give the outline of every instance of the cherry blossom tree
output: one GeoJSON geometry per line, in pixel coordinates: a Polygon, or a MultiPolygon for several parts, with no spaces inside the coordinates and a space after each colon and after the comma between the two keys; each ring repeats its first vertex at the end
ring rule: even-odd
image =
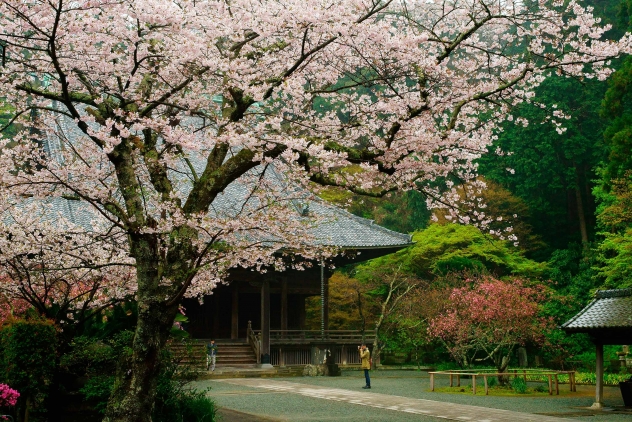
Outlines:
{"type": "MultiPolygon", "coordinates": [[[[149,421],[161,353],[182,297],[207,294],[234,267],[266,269],[305,262],[322,259],[327,254],[315,246],[309,229],[318,219],[304,207],[314,184],[342,186],[357,193],[379,196],[397,189],[419,189],[432,207],[448,207],[455,219],[483,225],[491,219],[483,212],[464,214],[484,185],[476,180],[475,160],[493,140],[498,122],[511,119],[510,107],[531,99],[533,90],[550,72],[600,79],[608,76],[607,61],[629,50],[629,37],[619,42],[603,41],[598,21],[575,1],[529,2],[474,0],[416,1],[372,0],[302,1],[109,0],[0,1],[1,93],[16,111],[14,120],[26,129],[3,141],[0,159],[2,209],[21,220],[31,202],[47,208],[59,200],[78,201],[92,217],[74,227],[57,217],[34,219],[23,239],[41,243],[37,235],[76,230],[78,237],[93,238],[87,262],[70,258],[69,265],[92,269],[105,264],[111,246],[124,239],[122,253],[116,255],[109,269],[124,278],[104,281],[135,291],[140,312],[128,369],[120,373],[106,413],[107,421],[149,421]],[[458,193],[454,184],[468,181],[468,195],[458,193]],[[125,279],[129,263],[134,266],[133,280],[125,279]]],[[[10,263],[12,246],[8,243],[2,252],[10,263]]]]}
{"type": "Polygon", "coordinates": [[[542,285],[531,286],[522,279],[503,281],[487,276],[468,280],[469,286],[453,289],[444,309],[429,322],[428,335],[443,342],[454,359],[466,368],[476,362],[492,362],[499,373],[505,372],[509,364],[510,357],[515,347],[529,342],[536,344],[544,343],[545,333],[554,326],[553,320],[538,316],[539,306],[547,296],[542,285]]]}
{"type": "Polygon", "coordinates": [[[7,221],[0,225],[0,295],[4,298],[2,308],[6,314],[19,315],[29,308],[35,309],[39,314],[52,321],[60,328],[65,339],[70,340],[76,330],[96,313],[121,301],[133,298],[135,291],[135,273],[132,259],[128,255],[125,236],[120,233],[116,236],[107,234],[107,230],[87,231],[68,220],[65,215],[56,215],[55,210],[36,202],[27,203],[22,202],[18,212],[7,212],[7,221]],[[48,219],[54,221],[56,225],[45,226],[40,223],[48,219]]]}

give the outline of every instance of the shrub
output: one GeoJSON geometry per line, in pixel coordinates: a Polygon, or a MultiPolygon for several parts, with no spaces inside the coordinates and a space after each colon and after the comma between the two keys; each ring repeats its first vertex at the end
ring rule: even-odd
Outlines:
{"type": "Polygon", "coordinates": [[[155,422],[211,422],[215,420],[215,403],[207,397],[205,391],[197,391],[190,388],[188,383],[197,376],[185,365],[179,365],[168,350],[165,350],[162,358],[163,368],[158,379],[156,402],[152,419],[155,422]]]}
{"type": "Polygon", "coordinates": [[[527,391],[527,385],[524,379],[520,377],[517,377],[512,379],[510,383],[512,388],[516,393],[521,394],[525,394],[527,391]]]}
{"type": "Polygon", "coordinates": [[[11,407],[15,406],[20,395],[18,391],[11,388],[5,384],[0,384],[0,408],[5,407],[11,407]]]}
{"type": "Polygon", "coordinates": [[[534,389],[535,392],[543,393],[548,391],[548,388],[545,386],[541,384],[539,385],[537,385],[534,389]]]}
{"type": "MultiPolygon", "coordinates": [[[[68,369],[73,369],[75,373],[88,376],[87,381],[80,391],[99,413],[104,414],[116,379],[113,375],[117,362],[130,351],[129,346],[134,333],[128,332],[122,332],[109,339],[104,341],[85,338],[77,338],[73,344],[73,349],[63,360],[68,369]]],[[[176,361],[167,348],[162,354],[162,368],[159,375],[156,396],[156,402],[152,418],[153,422],[211,422],[215,420],[215,405],[210,399],[206,397],[206,393],[194,390],[189,387],[189,382],[197,377],[188,366],[176,361]]]]}
{"type": "Polygon", "coordinates": [[[29,406],[29,414],[33,416],[44,411],[44,403],[48,395],[54,372],[56,353],[56,331],[52,322],[45,320],[15,320],[4,326],[0,331],[0,380],[10,384],[21,392],[17,405],[19,414],[24,415],[29,406]]]}
{"type": "Polygon", "coordinates": [[[495,377],[489,377],[488,380],[488,387],[495,387],[498,383],[498,379],[495,377]]]}
{"type": "Polygon", "coordinates": [[[94,402],[94,409],[104,415],[107,405],[107,403],[111,394],[115,379],[115,377],[111,375],[99,375],[89,378],[84,386],[79,391],[84,395],[86,400],[94,402]]]}

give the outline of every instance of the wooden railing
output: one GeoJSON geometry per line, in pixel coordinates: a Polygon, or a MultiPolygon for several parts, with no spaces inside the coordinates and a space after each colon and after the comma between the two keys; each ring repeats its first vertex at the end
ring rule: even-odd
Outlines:
{"type": "Polygon", "coordinates": [[[441,371],[429,372],[430,376],[430,385],[431,391],[434,391],[434,375],[445,375],[449,376],[450,383],[450,387],[453,387],[454,380],[456,380],[457,387],[460,387],[461,376],[467,376],[471,377],[472,389],[473,394],[476,395],[476,381],[477,377],[482,377],[484,381],[485,394],[488,395],[488,377],[493,377],[504,376],[517,378],[519,376],[523,378],[525,382],[532,381],[540,379],[544,379],[548,381],[548,387],[549,395],[553,395],[553,383],[555,387],[556,394],[559,395],[559,375],[568,375],[570,391],[576,392],[575,375],[575,371],[569,371],[539,370],[523,369],[518,370],[508,370],[507,372],[499,373],[492,370],[482,370],[477,372],[465,370],[441,371]]]}
{"type": "Polygon", "coordinates": [[[248,321],[247,330],[247,340],[254,352],[257,360],[257,364],[261,364],[261,338],[260,333],[256,333],[252,330],[251,321],[248,321]]]}
{"type": "MultiPolygon", "coordinates": [[[[322,347],[323,341],[330,350],[333,361],[340,365],[360,365],[358,347],[361,343],[372,344],[375,339],[375,331],[345,330],[327,330],[323,332],[319,330],[270,330],[270,356],[272,365],[279,366],[305,365],[312,363],[312,346],[322,347]]],[[[254,331],[249,320],[247,330],[247,336],[248,342],[257,356],[257,363],[260,363],[261,353],[262,335],[261,331],[254,331]]]]}
{"type": "MultiPolygon", "coordinates": [[[[310,345],[282,345],[280,346],[275,346],[271,348],[271,364],[275,366],[296,366],[312,364],[312,350],[310,345]]],[[[341,345],[343,346],[336,345],[330,352],[334,363],[343,366],[354,365],[360,365],[360,360],[358,350],[354,345],[349,346],[341,345]]]]}

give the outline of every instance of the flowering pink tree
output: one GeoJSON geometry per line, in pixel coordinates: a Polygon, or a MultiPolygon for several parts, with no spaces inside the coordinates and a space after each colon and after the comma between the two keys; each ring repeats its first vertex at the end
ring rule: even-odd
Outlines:
{"type": "Polygon", "coordinates": [[[539,306],[546,297],[543,286],[539,285],[530,285],[520,278],[503,281],[487,276],[478,279],[468,280],[469,286],[453,289],[444,310],[431,320],[428,329],[429,335],[443,342],[454,359],[465,368],[476,362],[492,362],[500,373],[504,372],[508,367],[511,354],[515,347],[527,343],[543,344],[545,333],[554,326],[551,319],[538,316],[539,306]]]}
{"type": "MultiPolygon", "coordinates": [[[[66,231],[79,237],[86,259],[69,259],[71,269],[95,271],[109,261],[112,274],[98,290],[117,291],[117,285],[135,293],[140,312],[128,371],[121,372],[105,417],[110,421],[149,421],[161,354],[182,297],[206,294],[235,266],[259,269],[287,265],[279,250],[312,259],[323,258],[308,233],[315,216],[297,217],[296,204],[306,200],[308,183],[343,186],[355,192],[379,196],[396,189],[419,189],[427,196],[430,206],[451,206],[463,198],[473,203],[479,189],[474,161],[493,140],[495,127],[505,119],[511,120],[510,107],[532,97],[534,88],[552,71],[579,77],[607,77],[606,61],[629,50],[628,39],[618,42],[601,41],[604,30],[590,13],[575,2],[495,2],[484,0],[413,2],[366,0],[306,1],[106,0],[0,1],[0,6],[0,40],[3,47],[0,89],[26,130],[1,144],[0,177],[4,232],[10,231],[11,218],[23,222],[32,207],[53,210],[63,197],[85,217],[81,224],[65,222],[61,217],[33,219],[24,237],[25,249],[36,250],[38,242],[67,241],[66,231]],[[470,181],[468,195],[460,195],[452,185],[457,181],[470,181]],[[124,269],[131,264],[134,270],[132,279],[124,269]],[[339,171],[352,165],[355,171],[339,171]]],[[[484,225],[490,218],[482,212],[466,216],[453,207],[452,216],[484,225]]],[[[4,262],[12,262],[12,249],[7,236],[4,262]]],[[[51,268],[67,270],[66,259],[59,259],[51,268]]],[[[64,246],[61,256],[70,257],[64,246]]]]}
{"type": "Polygon", "coordinates": [[[12,212],[8,222],[0,225],[0,297],[4,298],[0,313],[20,314],[28,307],[35,309],[41,315],[53,321],[69,340],[75,329],[97,312],[123,300],[132,298],[135,292],[133,260],[129,257],[124,236],[111,234],[104,237],[102,230],[88,231],[67,220],[66,216],[53,214],[37,203],[26,204],[22,202],[19,213],[12,212]],[[52,218],[55,223],[44,226],[41,222],[52,218]]]}
{"type": "Polygon", "coordinates": [[[0,408],[5,407],[11,407],[15,406],[20,395],[20,394],[17,390],[10,388],[10,386],[6,384],[0,384],[0,408]]]}

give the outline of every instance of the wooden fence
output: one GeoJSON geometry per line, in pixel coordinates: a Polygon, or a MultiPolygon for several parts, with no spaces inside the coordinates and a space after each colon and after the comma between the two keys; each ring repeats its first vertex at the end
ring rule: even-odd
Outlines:
{"type": "Polygon", "coordinates": [[[548,385],[549,395],[553,395],[553,383],[555,387],[556,394],[559,395],[559,375],[568,375],[569,381],[570,391],[576,392],[575,375],[575,371],[555,371],[522,369],[518,370],[509,370],[503,373],[494,372],[494,370],[483,370],[478,372],[474,372],[465,370],[443,371],[439,371],[429,372],[430,376],[430,381],[431,391],[434,391],[434,379],[435,375],[445,375],[449,376],[450,384],[452,388],[456,378],[457,387],[460,386],[461,376],[467,376],[471,377],[473,394],[476,395],[476,381],[477,377],[482,377],[484,381],[485,394],[488,395],[489,390],[488,385],[488,377],[508,376],[509,377],[513,376],[514,378],[523,377],[524,381],[548,380],[548,385]]]}

